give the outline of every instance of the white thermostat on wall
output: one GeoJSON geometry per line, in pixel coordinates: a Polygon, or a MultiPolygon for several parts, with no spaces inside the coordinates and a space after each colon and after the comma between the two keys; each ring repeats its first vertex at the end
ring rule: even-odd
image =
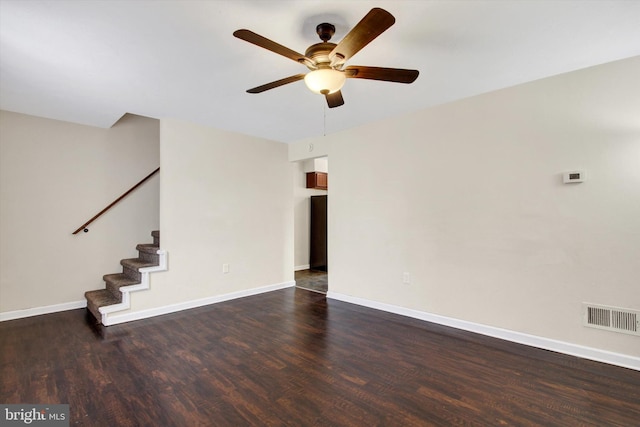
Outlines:
{"type": "Polygon", "coordinates": [[[565,172],[563,175],[563,181],[565,184],[570,183],[577,183],[584,182],[585,178],[585,176],[584,171],[568,171],[570,172],[565,172]]]}

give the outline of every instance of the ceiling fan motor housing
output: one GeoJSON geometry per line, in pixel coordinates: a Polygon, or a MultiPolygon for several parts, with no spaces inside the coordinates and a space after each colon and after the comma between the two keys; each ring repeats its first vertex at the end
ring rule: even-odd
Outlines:
{"type": "Polygon", "coordinates": [[[309,69],[314,69],[331,68],[331,61],[329,55],[336,45],[335,43],[327,42],[322,42],[309,46],[305,52],[305,56],[310,59],[311,59],[315,67],[307,65],[309,69]]]}

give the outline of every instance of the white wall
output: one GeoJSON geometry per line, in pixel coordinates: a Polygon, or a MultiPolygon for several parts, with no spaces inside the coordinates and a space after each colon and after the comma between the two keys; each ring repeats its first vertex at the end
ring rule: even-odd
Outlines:
{"type": "MultiPolygon", "coordinates": [[[[640,310],[640,58],[636,57],[526,84],[327,136],[331,163],[331,202],[329,208],[330,283],[336,293],[627,355],[640,356],[639,337],[582,327],[581,302],[598,303],[640,310]],[[562,185],[561,172],[583,168],[589,180],[580,184],[562,185]],[[402,284],[403,271],[411,273],[411,285],[402,284]]],[[[291,155],[299,158],[313,138],[291,148],[291,155]]]]}
{"type": "Polygon", "coordinates": [[[131,309],[123,315],[206,299],[216,296],[231,294],[293,281],[293,210],[292,179],[293,165],[288,161],[286,144],[208,128],[175,120],[161,120],[161,194],[160,198],[161,246],[168,252],[168,271],[151,275],[151,290],[132,294],[131,309]],[[222,264],[229,264],[229,274],[222,273],[222,264]]]}
{"type": "MultiPolygon", "coordinates": [[[[305,161],[294,162],[294,175],[293,179],[294,199],[294,217],[295,259],[294,261],[296,270],[309,269],[310,243],[310,197],[316,195],[328,195],[327,190],[306,189],[306,170],[309,166],[305,161]]],[[[328,173],[328,162],[326,158],[324,159],[319,159],[324,171],[328,173]]]]}
{"type": "Polygon", "coordinates": [[[9,112],[0,111],[0,314],[22,310],[83,301],[85,291],[104,287],[102,275],[121,271],[119,259],[138,256],[134,245],[152,241],[150,233],[159,226],[159,177],[155,176],[88,227],[91,232],[72,235],[73,231],[159,166],[159,121],[127,114],[110,129],[96,128],[9,112]]]}
{"type": "Polygon", "coordinates": [[[299,141],[299,142],[289,144],[288,149],[288,155],[290,162],[304,160],[326,156],[328,155],[329,143],[333,138],[331,137],[324,136],[319,138],[311,138],[299,141]]]}

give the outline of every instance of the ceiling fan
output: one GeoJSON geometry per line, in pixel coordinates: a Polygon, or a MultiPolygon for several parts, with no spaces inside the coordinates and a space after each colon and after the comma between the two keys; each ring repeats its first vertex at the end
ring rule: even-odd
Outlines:
{"type": "Polygon", "coordinates": [[[361,66],[348,66],[344,68],[344,63],[395,23],[395,18],[388,12],[380,8],[374,8],[337,44],[329,42],[335,31],[334,25],[327,23],[321,23],[316,27],[316,31],[322,42],[309,46],[303,55],[286,47],[246,29],[236,30],[233,35],[238,38],[293,60],[308,67],[311,72],[298,74],[275,81],[247,90],[248,93],[259,93],[304,79],[307,86],[313,92],[324,95],[330,109],[344,104],[341,89],[347,78],[356,78],[404,83],[412,83],[420,75],[418,70],[361,66]]]}

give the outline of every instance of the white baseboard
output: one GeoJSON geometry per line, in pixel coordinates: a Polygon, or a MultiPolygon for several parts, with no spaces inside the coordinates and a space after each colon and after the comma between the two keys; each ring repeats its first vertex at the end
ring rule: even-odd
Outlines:
{"type": "Polygon", "coordinates": [[[413,318],[501,339],[517,343],[587,359],[610,364],[640,371],[640,358],[565,342],[518,332],[447,317],[402,307],[369,300],[329,291],[326,296],[328,298],[354,304],[413,318]]]}
{"type": "Polygon", "coordinates": [[[295,271],[307,270],[310,269],[310,265],[308,264],[304,265],[296,266],[294,268],[294,272],[295,271]]]}
{"type": "Polygon", "coordinates": [[[12,320],[34,316],[53,313],[70,310],[84,308],[86,307],[86,299],[81,301],[78,301],[58,304],[21,310],[12,311],[0,313],[0,321],[5,321],[12,320]]]}
{"type": "Polygon", "coordinates": [[[144,310],[128,313],[124,313],[120,315],[113,314],[108,317],[108,323],[104,323],[105,327],[126,322],[134,321],[177,312],[208,305],[268,292],[295,286],[295,280],[278,284],[256,288],[215,296],[170,305],[151,309],[144,310]]]}

